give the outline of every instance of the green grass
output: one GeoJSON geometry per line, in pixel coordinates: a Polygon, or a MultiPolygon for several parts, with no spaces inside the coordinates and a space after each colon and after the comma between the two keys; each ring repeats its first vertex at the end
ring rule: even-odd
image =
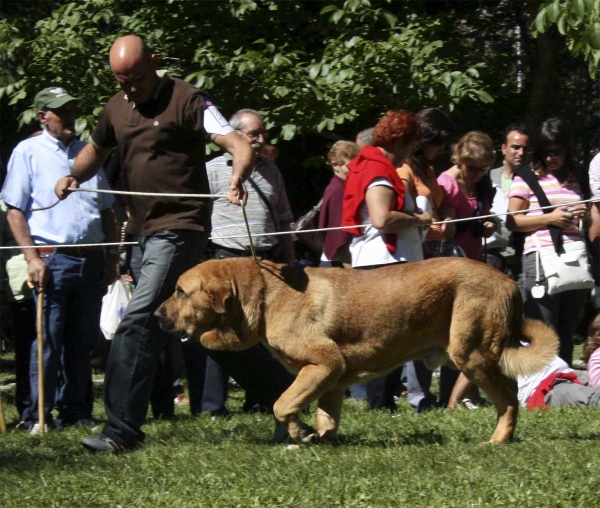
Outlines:
{"type": "MultiPolygon", "coordinates": [[[[466,507],[477,506],[560,507],[598,506],[600,499],[600,411],[573,408],[521,414],[515,443],[497,448],[478,444],[490,438],[495,422],[495,409],[436,411],[417,416],[403,399],[395,418],[384,412],[366,412],[361,402],[346,402],[341,429],[341,443],[287,448],[291,441],[282,445],[268,444],[273,428],[272,416],[240,414],[241,394],[237,390],[228,404],[234,416],[216,421],[188,416],[186,407],[177,408],[178,418],[171,422],[152,422],[143,427],[147,434],[146,444],[141,449],[118,456],[87,453],[78,442],[91,431],[75,428],[51,432],[39,438],[14,430],[0,437],[0,507],[198,507],[277,507],[284,506],[307,507],[466,507]]],[[[11,392],[2,394],[9,424],[14,424],[17,418],[11,392]]],[[[99,397],[94,416],[101,422],[105,414],[99,397]]],[[[312,422],[312,415],[305,415],[305,420],[312,422]]]]}

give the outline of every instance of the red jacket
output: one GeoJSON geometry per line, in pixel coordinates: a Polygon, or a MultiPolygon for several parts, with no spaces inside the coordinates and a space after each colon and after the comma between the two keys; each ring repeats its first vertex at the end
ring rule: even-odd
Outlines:
{"type": "Polygon", "coordinates": [[[576,384],[582,384],[578,379],[576,374],[573,372],[557,372],[559,373],[552,374],[543,379],[537,387],[533,394],[529,398],[527,402],[527,410],[532,410],[535,408],[542,408],[547,409],[548,407],[545,401],[545,397],[552,389],[556,379],[566,379],[576,384]]]}
{"type": "MultiPolygon", "coordinates": [[[[405,187],[397,173],[396,169],[390,160],[386,158],[379,148],[371,146],[364,146],[356,157],[347,165],[350,170],[346,180],[343,204],[342,226],[352,226],[362,224],[360,208],[365,199],[366,190],[375,178],[384,178],[388,180],[397,196],[395,211],[401,211],[404,205],[405,187]]],[[[395,251],[397,234],[385,234],[384,238],[388,249],[393,255],[395,251]]],[[[352,228],[344,231],[354,235],[362,235],[362,228],[352,228]]]]}

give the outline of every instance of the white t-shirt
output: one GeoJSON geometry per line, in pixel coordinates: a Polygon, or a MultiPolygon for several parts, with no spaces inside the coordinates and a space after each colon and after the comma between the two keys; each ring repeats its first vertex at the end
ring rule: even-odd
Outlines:
{"type": "Polygon", "coordinates": [[[572,372],[567,363],[559,357],[555,356],[551,363],[544,369],[528,376],[518,376],[518,398],[521,406],[525,407],[529,398],[531,397],[541,382],[547,377],[553,374],[560,373],[568,373],[572,372]]]}
{"type": "MultiPolygon", "coordinates": [[[[393,256],[387,248],[383,237],[379,230],[371,225],[366,202],[362,202],[360,209],[362,224],[368,226],[363,229],[363,234],[353,239],[349,248],[352,260],[352,267],[390,264],[401,261],[423,261],[423,254],[421,236],[417,227],[412,227],[402,232],[397,235],[396,250],[393,256]]],[[[401,212],[414,212],[414,202],[411,196],[406,192],[404,206],[401,212]]],[[[367,190],[372,187],[380,185],[392,188],[391,182],[384,178],[375,178],[367,190]]]]}
{"type": "MultiPolygon", "coordinates": [[[[494,232],[492,236],[488,238],[482,238],[482,244],[487,246],[488,249],[496,249],[505,250],[509,243],[508,236],[510,232],[504,227],[506,220],[506,215],[502,215],[500,219],[502,223],[502,232],[494,232]]],[[[493,186],[496,190],[492,205],[490,210],[490,214],[503,214],[507,213],[509,201],[507,197],[500,186],[494,184],[493,186]]]]}

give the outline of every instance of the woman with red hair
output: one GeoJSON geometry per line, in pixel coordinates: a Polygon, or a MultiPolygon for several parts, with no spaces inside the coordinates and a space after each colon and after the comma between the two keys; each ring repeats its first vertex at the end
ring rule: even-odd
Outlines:
{"type": "Polygon", "coordinates": [[[411,112],[400,111],[388,111],[375,127],[373,134],[373,146],[364,146],[357,157],[348,164],[349,172],[347,177],[344,195],[342,226],[364,225],[366,227],[346,230],[354,237],[350,245],[353,268],[369,268],[392,263],[423,260],[423,253],[419,226],[427,226],[431,221],[430,213],[418,211],[411,196],[407,192],[396,170],[411,153],[420,136],[420,129],[415,117],[411,112]]]}
{"type": "MultiPolygon", "coordinates": [[[[413,199],[406,191],[405,187],[396,170],[411,153],[420,137],[420,131],[415,115],[401,110],[387,112],[375,127],[373,134],[373,146],[364,146],[356,158],[347,164],[349,171],[346,181],[343,205],[342,226],[365,226],[347,230],[353,237],[350,247],[353,268],[371,269],[390,264],[423,260],[422,240],[420,226],[428,226],[431,221],[429,213],[418,210],[413,199]]],[[[394,391],[398,374],[393,373],[366,383],[367,401],[370,409],[395,409],[394,391]]]]}

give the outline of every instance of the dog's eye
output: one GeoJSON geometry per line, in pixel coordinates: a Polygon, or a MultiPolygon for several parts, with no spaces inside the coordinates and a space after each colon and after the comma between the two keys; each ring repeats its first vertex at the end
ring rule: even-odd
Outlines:
{"type": "Polygon", "coordinates": [[[185,292],[180,288],[178,287],[176,290],[176,294],[178,298],[182,298],[186,296],[185,292]]]}

